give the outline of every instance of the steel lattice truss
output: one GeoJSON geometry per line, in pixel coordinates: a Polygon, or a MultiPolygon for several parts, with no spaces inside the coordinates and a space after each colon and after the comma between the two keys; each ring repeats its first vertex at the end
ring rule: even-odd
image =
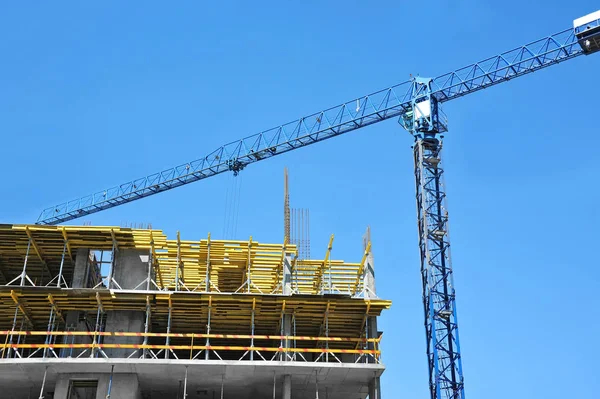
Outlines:
{"type": "MultiPolygon", "coordinates": [[[[249,164],[361,128],[385,120],[404,115],[412,110],[411,100],[416,96],[415,87],[410,80],[399,84],[304,117],[294,121],[219,147],[202,158],[67,202],[43,210],[38,219],[37,224],[57,224],[133,201],[228,171],[232,171],[236,174],[249,164]]],[[[432,95],[440,102],[445,102],[575,57],[584,53],[572,28],[553,35],[437,77],[432,81],[432,95]]]]}
{"type": "Polygon", "coordinates": [[[443,183],[443,170],[441,166],[441,143],[436,139],[417,139],[414,148],[415,176],[416,182],[420,256],[427,345],[430,390],[432,399],[464,399],[464,389],[456,312],[448,229],[448,215],[445,203],[446,196],[443,183]]]}

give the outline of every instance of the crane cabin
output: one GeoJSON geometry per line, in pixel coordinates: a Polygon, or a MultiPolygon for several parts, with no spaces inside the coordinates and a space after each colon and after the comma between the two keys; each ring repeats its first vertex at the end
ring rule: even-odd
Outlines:
{"type": "Polygon", "coordinates": [[[574,33],[576,36],[581,47],[586,54],[590,54],[600,50],[600,10],[574,20],[573,24],[574,26],[574,33]]]}

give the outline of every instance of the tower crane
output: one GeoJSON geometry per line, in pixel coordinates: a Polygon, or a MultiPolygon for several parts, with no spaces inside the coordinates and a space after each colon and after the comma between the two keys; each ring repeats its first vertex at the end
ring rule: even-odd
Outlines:
{"type": "Polygon", "coordinates": [[[447,131],[447,118],[440,107],[443,103],[582,55],[588,55],[600,50],[600,10],[573,21],[573,27],[434,78],[415,77],[402,83],[318,112],[222,146],[202,158],[55,206],[43,210],[36,223],[43,225],[54,225],[117,206],[229,171],[236,175],[248,165],[395,117],[414,138],[413,151],[419,237],[420,261],[426,334],[430,394],[432,399],[464,399],[464,388],[448,230],[448,214],[445,203],[442,155],[443,133],[447,131]]]}

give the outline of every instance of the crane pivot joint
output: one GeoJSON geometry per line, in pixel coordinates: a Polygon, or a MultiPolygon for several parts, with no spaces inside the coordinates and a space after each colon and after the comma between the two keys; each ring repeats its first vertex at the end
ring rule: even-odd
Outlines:
{"type": "Polygon", "coordinates": [[[438,99],[433,94],[432,85],[434,80],[430,78],[412,77],[412,99],[409,108],[403,112],[399,119],[399,123],[410,133],[416,138],[436,139],[437,134],[447,131],[447,119],[440,107],[438,99]]]}

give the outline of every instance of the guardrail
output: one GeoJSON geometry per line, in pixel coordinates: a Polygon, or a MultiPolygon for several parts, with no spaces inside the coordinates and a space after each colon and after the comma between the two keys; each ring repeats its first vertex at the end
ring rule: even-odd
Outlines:
{"type": "Polygon", "coordinates": [[[85,358],[83,357],[126,358],[138,357],[158,360],[161,353],[163,358],[183,359],[181,351],[188,351],[190,355],[185,357],[186,360],[196,360],[204,353],[204,360],[223,360],[219,352],[244,352],[238,360],[339,362],[344,363],[349,362],[347,358],[341,359],[342,355],[354,355],[350,361],[356,363],[380,363],[381,352],[379,348],[381,338],[318,337],[304,336],[218,334],[194,333],[108,332],[67,331],[19,331],[5,330],[0,332],[0,336],[6,336],[0,350],[1,358],[64,357],[85,358]],[[121,338],[143,338],[145,343],[103,343],[104,337],[121,338]],[[216,339],[237,341],[242,340],[250,340],[250,345],[210,345],[210,339],[216,339]],[[329,348],[329,343],[355,343],[355,349],[329,348]],[[131,354],[116,356],[104,349],[135,349],[131,354]],[[254,340],[280,341],[278,346],[255,346],[254,340]],[[189,339],[191,344],[169,345],[170,338],[189,339]],[[45,343],[25,343],[26,337],[45,337],[45,343]],[[147,338],[165,338],[165,344],[147,344],[147,338]],[[324,347],[297,347],[298,342],[313,342],[324,347]],[[75,337],[90,337],[91,343],[75,343],[75,337]],[[303,354],[320,354],[316,358],[309,360],[303,354]],[[70,350],[70,354],[64,350],[59,356],[54,349],[70,350]],[[193,342],[199,339],[205,340],[203,346],[193,342]],[[63,343],[56,343],[58,337],[63,337],[63,343]],[[74,354],[73,349],[84,350],[74,354]],[[179,356],[174,352],[179,350],[179,356]],[[28,348],[29,353],[25,353],[28,348]]]}

